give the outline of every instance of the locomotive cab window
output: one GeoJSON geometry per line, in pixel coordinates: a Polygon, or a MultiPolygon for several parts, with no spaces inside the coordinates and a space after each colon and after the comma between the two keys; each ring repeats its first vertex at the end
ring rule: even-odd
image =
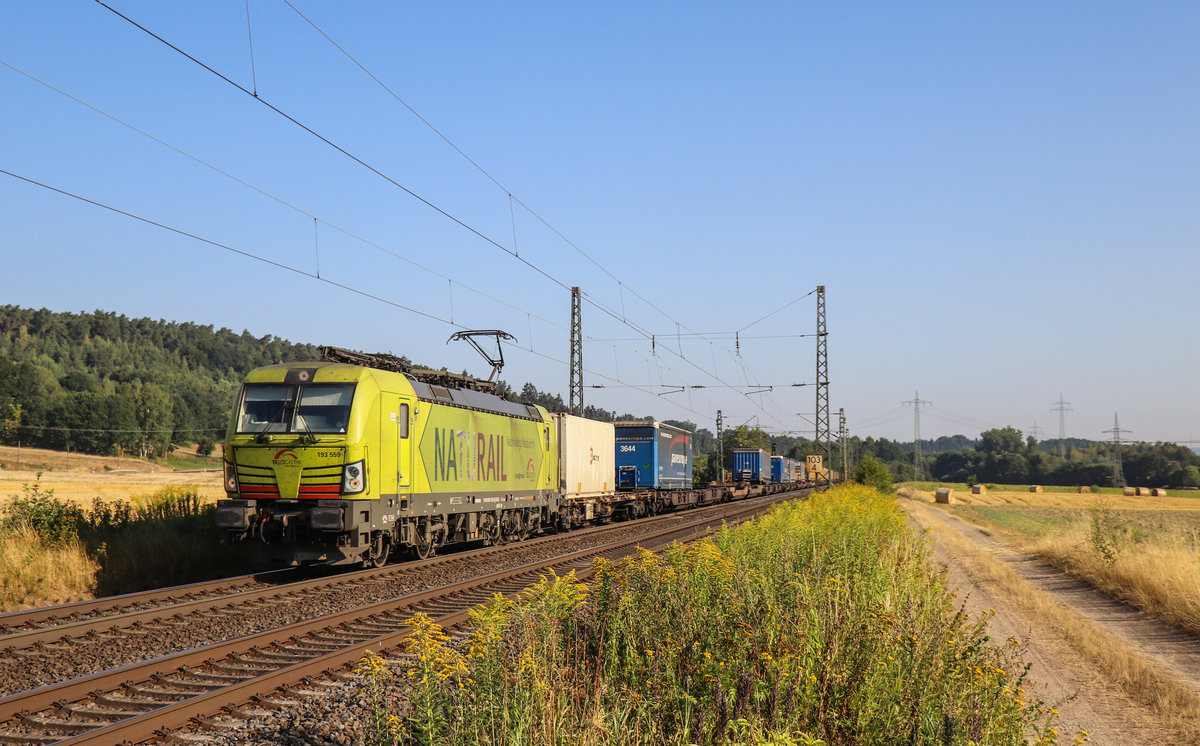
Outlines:
{"type": "Polygon", "coordinates": [[[350,408],[354,391],[354,384],[246,384],[238,417],[238,433],[345,433],[349,420],[350,408]]]}
{"type": "Polygon", "coordinates": [[[402,439],[408,438],[409,434],[409,406],[406,402],[400,405],[398,419],[399,437],[402,439]]]}

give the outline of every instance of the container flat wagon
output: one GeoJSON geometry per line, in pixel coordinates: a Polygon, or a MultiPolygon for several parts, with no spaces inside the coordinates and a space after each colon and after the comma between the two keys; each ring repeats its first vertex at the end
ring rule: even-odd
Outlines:
{"type": "Polygon", "coordinates": [[[733,452],[733,476],[735,481],[756,484],[771,483],[771,465],[770,454],[761,449],[735,448],[733,452]]]}
{"type": "Polygon", "coordinates": [[[633,490],[652,489],[656,490],[691,489],[693,485],[692,439],[690,432],[668,424],[650,421],[626,422],[615,423],[617,482],[618,490],[633,490]]]}

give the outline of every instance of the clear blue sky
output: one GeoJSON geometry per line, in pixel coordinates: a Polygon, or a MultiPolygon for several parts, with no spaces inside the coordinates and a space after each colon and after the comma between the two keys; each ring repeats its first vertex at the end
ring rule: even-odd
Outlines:
{"type": "Polygon", "coordinates": [[[1200,441],[1196,286],[1200,268],[1200,7],[1194,3],[487,3],[251,1],[239,0],[111,0],[111,6],[259,97],[256,101],[93,1],[0,3],[0,168],[309,274],[305,276],[0,175],[0,302],[65,311],[105,310],[408,356],[421,363],[487,374],[473,350],[445,340],[457,328],[501,328],[517,336],[502,377],[566,395],[570,285],[584,289],[585,374],[585,401],[622,412],[691,420],[711,429],[719,407],[729,423],[811,433],[814,390],[779,385],[814,382],[815,356],[815,328],[814,287],[827,286],[832,409],[845,408],[851,433],[911,440],[913,392],[920,391],[925,438],[1007,425],[1056,437],[1058,395],[1068,401],[1067,435],[1103,440],[1116,412],[1133,439],[1200,441]],[[436,210],[269,110],[267,101],[442,210],[436,210]],[[310,20],[389,88],[390,94],[314,29],[310,20]],[[675,394],[646,384],[707,385],[675,394]],[[772,392],[746,395],[746,383],[773,384],[772,392]],[[727,332],[743,329],[739,357],[727,332]]]}

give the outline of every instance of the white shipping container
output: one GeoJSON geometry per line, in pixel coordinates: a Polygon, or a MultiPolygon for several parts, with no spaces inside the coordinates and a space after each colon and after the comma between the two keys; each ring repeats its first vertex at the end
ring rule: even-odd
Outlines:
{"type": "Polygon", "coordinates": [[[560,490],[566,498],[595,497],[614,494],[615,489],[615,433],[613,424],[565,414],[556,414],[561,469],[560,480],[560,490]]]}

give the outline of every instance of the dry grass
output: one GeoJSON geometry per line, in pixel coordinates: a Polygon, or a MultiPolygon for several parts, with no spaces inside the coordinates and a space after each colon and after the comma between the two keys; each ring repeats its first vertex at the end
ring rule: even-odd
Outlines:
{"type": "MultiPolygon", "coordinates": [[[[1110,596],[1136,608],[1161,621],[1200,636],[1200,563],[1195,562],[1200,550],[1200,534],[1195,517],[1200,515],[1200,502],[1187,498],[1158,498],[1079,494],[1075,495],[1046,495],[1055,499],[1014,506],[1019,509],[994,515],[990,521],[979,513],[957,513],[961,518],[1007,534],[1018,547],[1043,559],[1064,572],[1090,584],[1110,596]],[[1039,515],[1042,508],[1062,509],[1061,527],[1034,539],[1012,531],[1013,526],[998,521],[1006,515],[1039,515]]],[[[965,497],[982,506],[1008,505],[1001,493],[965,497]]]]}
{"type": "Polygon", "coordinates": [[[89,556],[80,542],[76,541],[52,547],[44,546],[35,531],[30,526],[17,526],[0,533],[0,609],[7,611],[64,603],[89,597],[99,565],[89,556]]]}
{"type": "Polygon", "coordinates": [[[920,523],[932,529],[938,543],[947,548],[974,582],[984,584],[1008,605],[1026,615],[1033,627],[1048,631],[1064,640],[1076,654],[1097,671],[1104,671],[1108,681],[1118,687],[1131,699],[1150,707],[1143,727],[1175,730],[1177,743],[1200,743],[1200,698],[1189,687],[1161,671],[1151,662],[1122,640],[1109,633],[1083,614],[1058,602],[1050,595],[1024,580],[1006,565],[947,525],[936,509],[926,505],[928,500],[919,498],[905,501],[920,523]]]}
{"type": "Polygon", "coordinates": [[[1044,537],[1030,546],[1032,551],[1066,573],[1087,582],[1109,595],[1139,609],[1160,620],[1200,636],[1200,563],[1195,562],[1199,547],[1196,536],[1170,534],[1139,538],[1134,524],[1122,524],[1119,518],[1112,518],[1105,529],[1106,511],[1098,511],[1089,523],[1077,523],[1061,534],[1044,537]]]}

